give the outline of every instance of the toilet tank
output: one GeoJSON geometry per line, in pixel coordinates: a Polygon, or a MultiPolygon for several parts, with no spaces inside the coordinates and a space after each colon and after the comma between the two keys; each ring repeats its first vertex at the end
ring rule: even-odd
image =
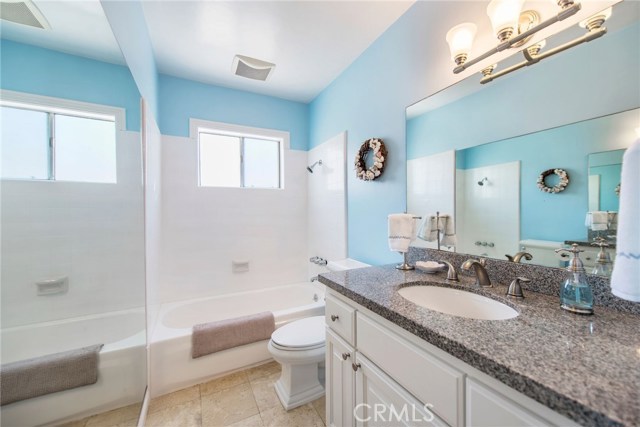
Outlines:
{"type": "Polygon", "coordinates": [[[345,259],[332,261],[329,261],[326,266],[329,271],[341,271],[365,267],[369,267],[371,265],[356,260],[354,259],[349,258],[345,259]]]}
{"type": "Polygon", "coordinates": [[[528,261],[522,258],[521,262],[525,263],[541,265],[553,267],[564,267],[567,265],[567,261],[560,257],[560,255],[555,253],[555,249],[557,249],[565,247],[564,243],[559,241],[552,241],[528,239],[520,241],[520,250],[530,253],[533,257],[532,261],[528,261]]]}

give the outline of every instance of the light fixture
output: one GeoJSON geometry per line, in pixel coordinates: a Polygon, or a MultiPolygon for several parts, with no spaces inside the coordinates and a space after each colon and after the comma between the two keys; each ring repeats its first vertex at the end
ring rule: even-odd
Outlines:
{"type": "MultiPolygon", "coordinates": [[[[472,23],[461,24],[454,27],[447,33],[446,38],[450,48],[452,58],[456,64],[453,72],[457,74],[499,52],[512,48],[516,48],[524,45],[538,32],[577,13],[581,8],[581,4],[570,0],[552,0],[560,9],[556,15],[542,22],[538,13],[532,10],[520,11],[525,0],[492,0],[487,7],[487,13],[491,21],[493,29],[499,42],[497,46],[472,59],[468,59],[477,27],[472,23]]],[[[543,59],[582,43],[590,41],[600,37],[606,33],[606,28],[602,26],[611,14],[611,7],[581,22],[581,26],[587,29],[587,34],[546,52],[540,53],[545,44],[544,40],[536,43],[526,48],[522,51],[525,57],[525,61],[494,74],[497,64],[486,67],[482,70],[483,77],[481,83],[487,83],[501,76],[526,66],[534,64],[543,59]]]]}

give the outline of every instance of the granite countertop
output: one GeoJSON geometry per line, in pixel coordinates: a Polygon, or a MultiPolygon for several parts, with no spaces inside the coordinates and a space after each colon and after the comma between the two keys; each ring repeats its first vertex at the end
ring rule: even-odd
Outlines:
{"type": "Polygon", "coordinates": [[[321,283],[483,372],[582,425],[617,425],[640,426],[640,316],[596,306],[594,316],[575,315],[560,309],[558,298],[525,290],[525,300],[516,300],[505,297],[507,286],[495,282],[493,288],[480,288],[474,285],[474,277],[460,275],[460,282],[453,284],[446,281],[446,272],[428,274],[417,271],[400,272],[391,265],[320,274],[319,278],[321,283]],[[520,314],[515,319],[493,321],[462,318],[433,311],[418,306],[401,297],[396,291],[403,287],[415,284],[454,287],[478,293],[500,301],[517,310],[520,314]]]}

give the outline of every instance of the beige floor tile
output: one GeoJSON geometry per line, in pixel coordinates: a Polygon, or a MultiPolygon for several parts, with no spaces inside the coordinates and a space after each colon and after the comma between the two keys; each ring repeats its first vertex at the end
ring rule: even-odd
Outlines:
{"type": "Polygon", "coordinates": [[[145,426],[148,427],[201,427],[202,423],[201,407],[199,399],[196,399],[163,409],[147,415],[145,426]]]}
{"type": "Polygon", "coordinates": [[[326,401],[324,396],[312,402],[311,403],[314,408],[322,420],[325,425],[326,425],[326,401]]]}
{"type": "Polygon", "coordinates": [[[274,388],[274,384],[281,374],[277,372],[250,381],[251,386],[256,403],[261,413],[262,412],[273,407],[281,404],[277,396],[274,388]]]}
{"type": "Polygon", "coordinates": [[[151,400],[148,410],[148,414],[156,412],[167,408],[173,406],[188,402],[188,401],[195,400],[200,398],[200,389],[199,384],[191,387],[187,388],[171,393],[160,396],[151,400]]]}
{"type": "Polygon", "coordinates": [[[263,427],[262,419],[261,418],[259,414],[246,418],[245,419],[232,424],[228,427],[263,427]]]}
{"type": "Polygon", "coordinates": [[[206,383],[200,384],[200,392],[202,397],[206,395],[210,394],[239,385],[244,384],[248,382],[247,370],[238,372],[219,378],[210,381],[206,383]]]}
{"type": "Polygon", "coordinates": [[[85,427],[86,424],[89,418],[89,417],[78,420],[77,420],[58,425],[55,427],[85,427]]]}
{"type": "Polygon", "coordinates": [[[325,427],[323,422],[312,405],[309,403],[287,412],[280,406],[269,409],[261,413],[262,420],[265,427],[325,427]]]}
{"type": "Polygon", "coordinates": [[[277,361],[272,361],[255,367],[247,369],[247,374],[250,381],[262,377],[276,373],[281,373],[281,366],[277,361]]]}
{"type": "Polygon", "coordinates": [[[113,427],[122,424],[129,424],[130,421],[134,420],[137,422],[142,404],[138,403],[89,417],[84,427],[113,427]]]}
{"type": "Polygon", "coordinates": [[[259,413],[258,408],[254,399],[251,387],[248,383],[246,383],[205,395],[201,396],[202,408],[202,424],[204,427],[225,426],[238,422],[259,413]]]}

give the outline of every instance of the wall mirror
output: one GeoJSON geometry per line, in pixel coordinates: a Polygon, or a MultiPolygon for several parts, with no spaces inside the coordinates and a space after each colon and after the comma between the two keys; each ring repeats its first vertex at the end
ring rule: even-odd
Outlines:
{"type": "MultiPolygon", "coordinates": [[[[552,250],[570,241],[588,242],[594,237],[585,223],[588,211],[616,211],[614,186],[610,194],[601,188],[620,178],[614,162],[637,137],[635,130],[640,126],[640,99],[638,39],[640,33],[639,6],[636,2],[623,2],[614,6],[612,17],[607,22],[608,33],[598,40],[579,46],[483,85],[479,83],[481,75],[474,75],[407,108],[407,212],[425,218],[438,213],[455,219],[455,244],[440,249],[505,260],[523,249],[534,254],[533,259],[522,258],[521,262],[557,267],[564,265],[564,260],[555,256],[552,250]],[[542,191],[535,185],[541,172],[557,168],[565,170],[569,177],[569,184],[564,191],[555,194],[542,191]],[[594,185],[598,178],[601,184],[596,192],[594,185]],[[597,193],[598,203],[590,201],[597,193]]],[[[582,34],[582,29],[575,26],[547,39],[547,47],[554,47],[582,34]]],[[[417,238],[412,245],[435,248],[438,243],[417,238]]],[[[552,187],[557,181],[557,176],[550,176],[545,182],[552,187]]],[[[603,234],[615,237],[615,223],[603,234]]]]}
{"type": "MultiPolygon", "coordinates": [[[[139,406],[147,384],[145,320],[144,223],[140,129],[140,96],[99,1],[34,1],[39,13],[33,15],[45,28],[5,21],[11,9],[4,1],[1,28],[2,77],[0,81],[2,125],[1,222],[2,236],[1,329],[3,375],[8,363],[14,368],[28,358],[33,366],[44,366],[53,354],[71,364],[84,350],[69,355],[77,349],[98,347],[97,383],[90,384],[90,366],[73,364],[73,372],[86,373],[68,381],[85,386],[63,390],[65,381],[47,395],[38,395],[41,385],[3,389],[2,423],[8,425],[57,425],[126,406],[121,422],[135,425],[139,406]],[[5,402],[6,390],[13,399],[5,402]],[[95,163],[106,167],[97,171],[95,163]]],[[[94,419],[97,424],[114,422],[94,419]]],[[[25,14],[12,16],[24,20],[25,14]]]]}

